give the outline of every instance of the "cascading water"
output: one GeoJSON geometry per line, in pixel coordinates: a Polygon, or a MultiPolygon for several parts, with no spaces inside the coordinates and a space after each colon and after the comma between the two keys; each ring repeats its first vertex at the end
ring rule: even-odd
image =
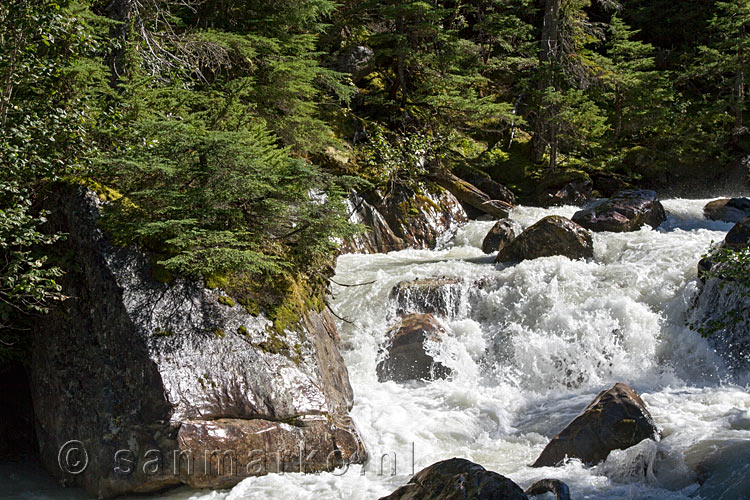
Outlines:
{"type": "MultiPolygon", "coordinates": [[[[472,222],[461,229],[446,247],[434,251],[412,250],[373,255],[344,255],[338,259],[336,283],[368,285],[333,287],[332,307],[340,318],[341,346],[356,397],[352,414],[368,446],[370,463],[331,473],[273,475],[245,480],[230,491],[197,492],[185,489],[168,493],[168,498],[215,499],[374,499],[390,493],[420,469],[437,461],[455,456],[467,458],[513,479],[523,487],[540,478],[558,478],[569,484],[573,498],[664,499],[750,497],[750,377],[740,374],[730,375],[707,341],[686,326],[686,314],[696,293],[696,262],[714,241],[720,241],[732,224],[704,220],[701,212],[706,200],[665,200],[669,218],[657,231],[647,228],[631,233],[594,233],[595,257],[590,263],[551,256],[503,268],[479,249],[493,222],[472,222]],[[434,355],[454,371],[451,379],[412,383],[378,382],[376,370],[387,331],[397,318],[390,292],[401,281],[430,277],[456,277],[463,283],[446,289],[456,307],[443,320],[448,336],[434,355]],[[561,430],[598,392],[618,381],[628,382],[640,392],[664,435],[661,440],[614,452],[602,464],[588,469],[575,461],[558,468],[529,468],[551,436],[561,430]]],[[[526,227],[550,213],[571,217],[576,207],[548,209],[517,207],[510,216],[526,227]]]]}

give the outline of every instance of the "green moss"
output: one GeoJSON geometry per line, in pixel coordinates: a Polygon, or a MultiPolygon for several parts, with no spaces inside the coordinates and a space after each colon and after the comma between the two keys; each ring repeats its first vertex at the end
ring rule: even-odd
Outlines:
{"type": "Polygon", "coordinates": [[[156,329],[152,334],[153,336],[158,337],[170,337],[174,335],[174,334],[173,330],[167,329],[156,329]]]}
{"type": "Polygon", "coordinates": [[[260,305],[256,302],[246,297],[238,299],[238,301],[244,308],[247,313],[253,316],[258,316],[260,313],[260,305]]]}
{"type": "Polygon", "coordinates": [[[242,325],[237,329],[237,333],[244,336],[247,336],[249,333],[248,329],[243,325],[242,325]]]}
{"type": "Polygon", "coordinates": [[[302,348],[301,344],[297,343],[296,342],[293,348],[294,348],[294,356],[291,358],[294,363],[299,366],[301,364],[302,358],[302,348]]]}
{"type": "Polygon", "coordinates": [[[213,333],[216,338],[222,338],[222,340],[225,336],[225,332],[224,330],[220,328],[217,328],[213,330],[213,333]]]}
{"type": "Polygon", "coordinates": [[[221,296],[218,298],[218,302],[229,307],[234,307],[236,303],[235,304],[235,300],[228,296],[221,296]]]}
{"type": "Polygon", "coordinates": [[[214,274],[204,277],[206,287],[210,289],[222,288],[224,289],[228,288],[229,284],[229,279],[228,275],[224,274],[214,274]]]}
{"type": "Polygon", "coordinates": [[[279,354],[288,354],[290,350],[290,346],[282,337],[282,335],[273,331],[270,334],[268,339],[255,345],[255,346],[268,353],[279,354]]]}

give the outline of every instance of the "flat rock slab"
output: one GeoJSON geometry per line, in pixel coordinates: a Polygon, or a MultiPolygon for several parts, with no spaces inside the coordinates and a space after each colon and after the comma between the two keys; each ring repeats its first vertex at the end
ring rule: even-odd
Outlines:
{"type": "Polygon", "coordinates": [[[300,472],[309,473],[331,470],[337,466],[344,466],[353,458],[365,455],[352,420],[347,417],[332,419],[322,416],[309,416],[284,422],[261,419],[248,420],[232,419],[219,419],[212,421],[191,421],[183,423],[177,436],[178,452],[165,459],[166,473],[178,473],[182,482],[196,488],[229,488],[244,478],[272,473],[300,472]]]}

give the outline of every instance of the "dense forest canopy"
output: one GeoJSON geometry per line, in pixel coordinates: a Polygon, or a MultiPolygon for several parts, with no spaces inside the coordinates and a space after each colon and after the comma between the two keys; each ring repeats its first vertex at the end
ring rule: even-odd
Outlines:
{"type": "Polygon", "coordinates": [[[711,179],[750,148],[746,124],[746,69],[750,48],[750,3],[746,0],[710,1],[626,0],[406,0],[282,0],[4,0],[0,6],[0,321],[5,345],[20,339],[18,316],[44,311],[52,301],[63,299],[55,279],[62,271],[47,255],[61,235],[43,233],[42,199],[58,183],[82,183],[108,199],[102,222],[119,244],[137,243],[152,251],[165,275],[190,275],[222,283],[230,272],[260,283],[322,283],[339,240],[355,230],[347,223],[345,199],[352,188],[388,190],[394,183],[419,184],[432,169],[485,172],[523,194],[533,180],[565,171],[606,172],[646,185],[662,185],[676,178],[711,179]]]}

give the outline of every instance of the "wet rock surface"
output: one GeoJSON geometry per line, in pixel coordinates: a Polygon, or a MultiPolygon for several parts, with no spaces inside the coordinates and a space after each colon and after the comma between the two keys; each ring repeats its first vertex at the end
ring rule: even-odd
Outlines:
{"type": "Polygon", "coordinates": [[[381,500],[463,500],[467,499],[478,500],[526,500],[528,497],[520,487],[508,478],[486,469],[480,465],[461,458],[451,458],[431,465],[417,473],[409,482],[381,500]]]}
{"type": "Polygon", "coordinates": [[[448,317],[453,317],[458,314],[461,303],[463,287],[462,279],[443,277],[441,278],[425,278],[399,282],[391,291],[391,298],[396,304],[396,313],[400,316],[415,313],[428,313],[448,317]]]}
{"type": "Polygon", "coordinates": [[[593,243],[590,233],[566,217],[552,215],[545,217],[527,229],[498,252],[495,262],[517,262],[528,259],[558,255],[562,255],[572,259],[593,258],[593,243]]]}
{"type": "Polygon", "coordinates": [[[342,253],[382,253],[410,248],[423,249],[431,249],[450,239],[462,224],[468,220],[466,213],[456,198],[449,192],[438,186],[425,186],[420,193],[404,187],[397,187],[387,196],[383,197],[377,193],[371,193],[366,196],[354,195],[350,198],[350,221],[366,225],[366,231],[345,242],[342,247],[342,253]]]}
{"type": "Polygon", "coordinates": [[[349,198],[348,207],[350,215],[350,222],[365,226],[364,232],[356,235],[344,242],[342,246],[342,253],[381,253],[403,249],[407,247],[406,242],[395,234],[385,219],[375,207],[357,193],[353,193],[349,198]]]}
{"type": "Polygon", "coordinates": [[[534,463],[532,467],[555,466],[564,462],[566,458],[577,458],[589,466],[605,460],[612,450],[630,448],[645,439],[652,439],[658,435],[658,430],[645,404],[635,390],[627,384],[617,383],[611,388],[600,393],[579,415],[551,440],[534,463]]]}
{"type": "Polygon", "coordinates": [[[430,344],[436,344],[442,342],[446,332],[435,317],[430,314],[410,314],[401,318],[398,324],[394,326],[388,334],[389,339],[385,347],[386,357],[376,366],[379,382],[390,380],[400,382],[412,380],[431,380],[448,377],[452,371],[434,358],[430,353],[430,344]]]}
{"type": "MultiPolygon", "coordinates": [[[[41,463],[65,484],[83,486],[92,496],[109,497],[134,492],[147,492],[182,483],[224,488],[255,472],[239,469],[235,475],[194,480],[172,470],[150,473],[142,467],[149,449],[166,457],[187,450],[186,446],[213,447],[213,441],[202,441],[198,432],[186,439],[187,425],[205,426],[220,420],[288,422],[290,435],[311,439],[322,455],[341,449],[346,460],[364,461],[364,452],[352,454],[353,442],[360,443],[356,430],[342,438],[336,421],[347,421],[353,398],[346,368],[338,351],[336,327],[329,313],[310,310],[297,327],[279,333],[271,329],[267,318],[250,314],[241,306],[219,301],[222,291],[203,288],[200,283],[178,279],[166,284],[152,279],[150,256],[134,248],[113,247],[97,225],[99,201],[95,194],[82,188],[58,192],[49,202],[51,229],[68,233],[65,251],[74,255],[78,264],[62,278],[63,292],[72,297],[35,325],[31,382],[41,463]],[[81,474],[68,474],[58,465],[58,450],[69,440],[79,440],[88,452],[88,466],[81,474]],[[135,466],[124,472],[116,469],[115,456],[122,449],[128,450],[135,466]],[[298,423],[314,417],[323,419],[311,431],[298,423]]],[[[271,453],[279,440],[258,441],[261,451],[271,453]]],[[[228,449],[239,448],[244,444],[225,440],[228,449]]]]}
{"type": "Polygon", "coordinates": [[[523,230],[520,224],[510,219],[506,219],[497,222],[487,234],[482,243],[482,251],[485,253],[492,253],[497,251],[501,251],[513,241],[517,236],[521,234],[523,230]]]}
{"type": "Polygon", "coordinates": [[[592,207],[577,212],[573,215],[572,220],[583,227],[595,231],[628,232],[637,230],[646,225],[656,228],[666,220],[666,214],[662,205],[658,200],[656,192],[647,190],[627,190],[619,192],[614,196],[592,207]]]}
{"type": "Polygon", "coordinates": [[[704,215],[709,219],[730,222],[738,222],[745,218],[750,217],[750,198],[724,198],[709,202],[704,208],[704,215]]]}
{"type": "Polygon", "coordinates": [[[750,217],[746,217],[737,222],[727,234],[723,242],[723,247],[736,250],[750,246],[750,217]]]}
{"type": "Polygon", "coordinates": [[[698,264],[698,274],[701,281],[701,288],[689,313],[688,323],[704,335],[733,371],[742,370],[750,366],[750,290],[745,282],[737,278],[736,271],[727,275],[726,262],[722,262],[721,248],[725,248],[736,251],[750,247],[750,216],[736,223],[715,252],[700,260],[698,264]]]}
{"type": "Polygon", "coordinates": [[[172,459],[170,466],[178,472],[182,482],[196,488],[228,488],[237,483],[237,476],[257,475],[292,472],[313,473],[329,470],[346,462],[363,452],[356,428],[349,417],[333,417],[322,415],[311,415],[285,421],[274,421],[263,419],[220,419],[209,421],[186,421],[180,427],[177,438],[179,448],[184,453],[172,459]]]}

